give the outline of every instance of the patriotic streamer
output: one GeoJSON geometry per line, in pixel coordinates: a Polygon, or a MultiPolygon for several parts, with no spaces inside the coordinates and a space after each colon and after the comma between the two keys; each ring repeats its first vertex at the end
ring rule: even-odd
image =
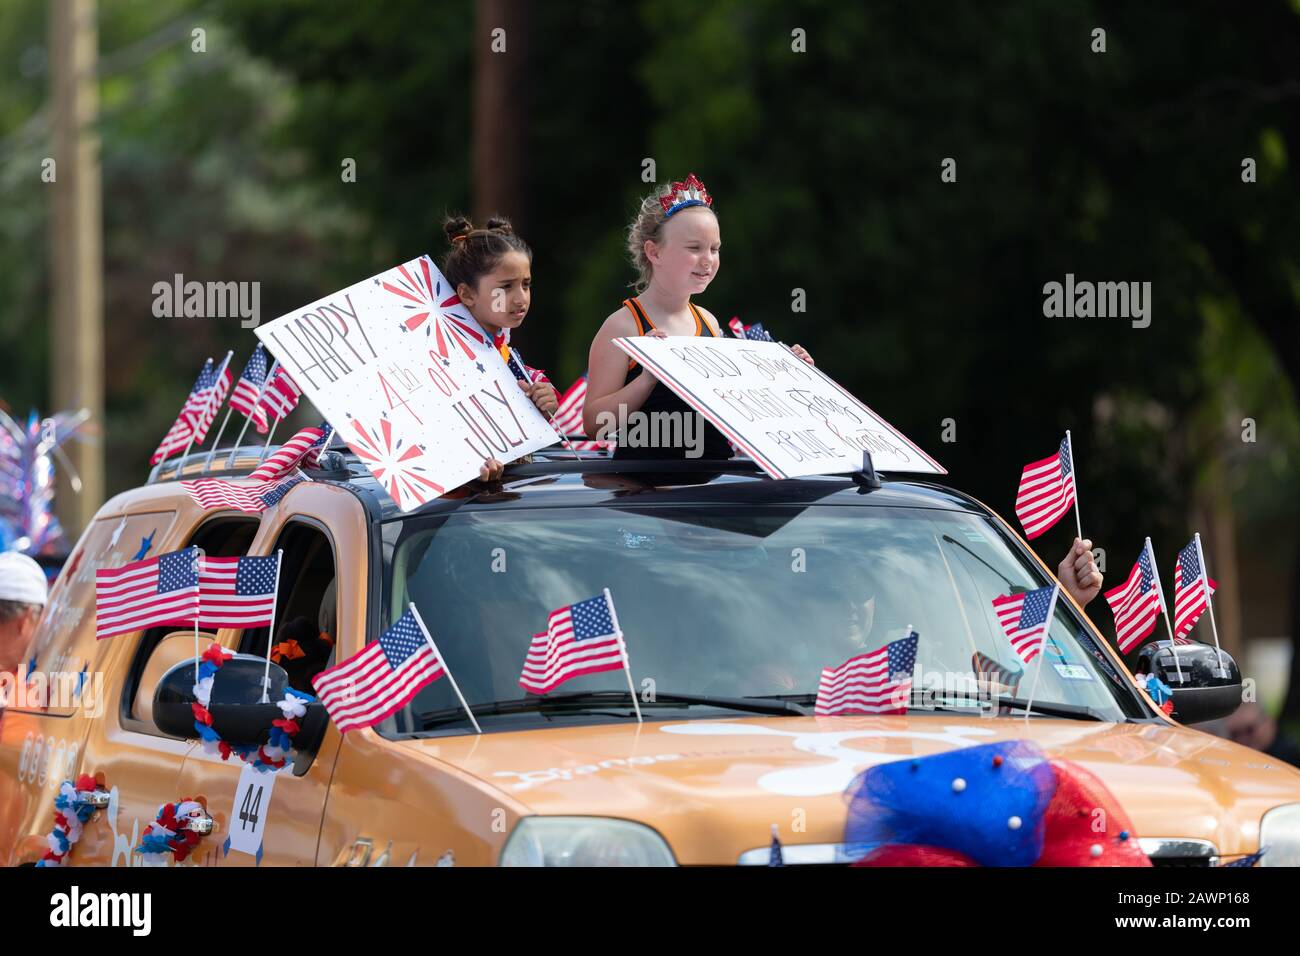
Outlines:
{"type": "Polygon", "coordinates": [[[285,695],[277,704],[283,716],[273,721],[266,744],[255,746],[233,745],[223,740],[212,725],[213,719],[208,709],[216,673],[234,654],[217,644],[211,644],[201,657],[197,680],[193,688],[195,701],[192,705],[196,730],[206,753],[220,756],[223,761],[228,760],[232,753],[259,772],[274,772],[286,766],[288,754],[292,751],[294,739],[301,729],[300,719],[306,714],[306,705],[317,700],[313,696],[286,687],[285,695]]]}
{"type": "Polygon", "coordinates": [[[63,781],[55,801],[54,827],[47,838],[48,848],[36,865],[40,867],[58,867],[67,865],[67,859],[73,848],[81,839],[84,826],[106,802],[107,791],[103,782],[88,774],[82,774],[76,778],[75,784],[71,781],[63,781]]]}

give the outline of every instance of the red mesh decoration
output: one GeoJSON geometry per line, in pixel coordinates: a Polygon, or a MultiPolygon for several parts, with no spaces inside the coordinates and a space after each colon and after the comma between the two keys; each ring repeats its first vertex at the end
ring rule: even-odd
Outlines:
{"type": "Polygon", "coordinates": [[[1059,783],[1045,813],[1045,848],[1034,866],[1150,867],[1152,863],[1140,847],[1132,823],[1116,799],[1096,776],[1070,760],[1054,759],[1051,763],[1059,783]]]}
{"type": "Polygon", "coordinates": [[[942,866],[965,867],[975,867],[980,866],[975,860],[957,851],[933,846],[910,844],[890,844],[877,848],[852,865],[858,867],[937,867],[942,866]]]}

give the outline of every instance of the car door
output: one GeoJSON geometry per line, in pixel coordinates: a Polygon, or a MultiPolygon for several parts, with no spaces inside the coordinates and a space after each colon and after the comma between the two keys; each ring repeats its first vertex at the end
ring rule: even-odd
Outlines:
{"type": "Polygon", "coordinates": [[[63,780],[74,780],[78,773],[103,773],[113,798],[109,808],[90,823],[69,859],[70,864],[129,862],[129,833],[121,834],[117,828],[130,819],[151,820],[161,799],[173,791],[187,744],[181,740],[138,748],[117,721],[123,661],[128,658],[142,635],[128,634],[101,641],[95,640],[95,572],[163,551],[177,521],[177,512],[146,503],[100,513],[88,526],[52,590],[24,669],[39,675],[48,696],[44,702],[34,698],[11,705],[0,719],[0,858],[15,864],[32,863],[44,853],[53,823],[54,801],[63,780]],[[62,688],[77,688],[70,698],[62,688]]]}
{"type": "MultiPolygon", "coordinates": [[[[267,512],[249,554],[266,555],[284,551],[273,628],[276,646],[288,643],[290,633],[304,638],[332,628],[334,647],[346,645],[364,621],[368,559],[368,522],[360,502],[346,489],[322,481],[297,485],[279,505],[267,512]]],[[[179,786],[187,794],[204,794],[217,825],[204,858],[215,851],[214,862],[220,866],[314,865],[321,823],[341,736],[331,723],[314,753],[304,753],[270,780],[264,775],[246,777],[246,789],[238,788],[245,767],[237,756],[226,761],[197,747],[186,756],[179,786]],[[261,831],[260,855],[236,849],[240,839],[261,831]]],[[[219,641],[230,650],[267,657],[269,633],[267,627],[220,630],[219,641]]],[[[305,669],[305,657],[281,658],[299,688],[311,694],[310,675],[333,662],[334,652],[326,650],[305,669]]]]}

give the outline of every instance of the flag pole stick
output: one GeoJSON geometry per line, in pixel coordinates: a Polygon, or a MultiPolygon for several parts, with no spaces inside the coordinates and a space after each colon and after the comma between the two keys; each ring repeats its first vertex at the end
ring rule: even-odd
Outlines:
{"type": "MultiPolygon", "coordinates": [[[[265,374],[252,407],[254,415],[258,412],[268,383],[271,379],[279,365],[278,359],[265,374]]],[[[227,469],[232,467],[239,446],[252,419],[252,415],[246,415],[244,423],[227,460],[227,469]]],[[[265,416],[265,410],[261,411],[265,416]]]]}
{"type": "Polygon", "coordinates": [[[475,729],[476,733],[481,735],[482,731],[472,711],[462,694],[449,667],[437,647],[435,642],[422,619],[413,601],[408,606],[422,633],[447,677],[457,697],[475,729]]]}
{"type": "Polygon", "coordinates": [[[283,553],[282,549],[277,549],[277,564],[273,594],[273,600],[270,619],[270,623],[268,627],[268,640],[266,662],[264,673],[262,703],[269,703],[269,670],[273,648],[275,619],[278,601],[278,588],[282,563],[283,553]]]}
{"type": "MultiPolygon", "coordinates": [[[[576,456],[577,452],[556,423],[555,416],[551,413],[547,413],[547,417],[552,426],[559,435],[562,443],[566,448],[576,456]]],[[[510,352],[525,377],[525,382],[530,385],[535,383],[533,378],[517,352],[512,346],[510,352]]]]}
{"type": "Polygon", "coordinates": [[[282,416],[273,423],[268,431],[267,439],[259,458],[259,463],[264,462],[272,439],[276,428],[282,420],[282,416]]]}
{"type": "Polygon", "coordinates": [[[1077,487],[1077,472],[1074,464],[1073,455],[1073,444],[1070,430],[1066,429],[1066,442],[1070,465],[1070,478],[1073,488],[1074,508],[1076,515],[1076,526],[1079,539],[1083,539],[1081,527],[1081,521],[1078,501],[1079,497],[1077,487]]]}
{"type": "Polygon", "coordinates": [[[1150,538],[1147,536],[1145,543],[1149,559],[1151,563],[1155,582],[1171,646],[1171,653],[1173,654],[1180,685],[1184,680],[1179,659],[1178,661],[1177,647],[1160,579],[1159,572],[1150,538]]]}
{"type": "MultiPolygon", "coordinates": [[[[224,400],[224,396],[218,401],[218,386],[222,379],[233,355],[233,350],[229,350],[222,363],[217,369],[210,387],[211,393],[208,397],[200,414],[206,421],[205,426],[210,426],[211,420],[206,418],[209,407],[215,402],[224,400]]],[[[191,437],[189,443],[179,459],[173,478],[179,478],[182,470],[185,457],[195,444],[195,429],[191,423],[191,437]]],[[[212,411],[213,419],[219,408],[219,403],[212,411]]],[[[208,466],[205,460],[204,471],[208,466]]],[[[200,446],[203,441],[199,441],[200,446]]]]}
{"type": "Polygon", "coordinates": [[[184,450],[178,458],[176,468],[173,474],[173,479],[179,478],[182,470],[185,458],[188,454],[194,444],[194,433],[192,425],[190,431],[190,439],[184,450]]]}
{"type": "Polygon", "coordinates": [[[1201,573],[1202,585],[1205,590],[1206,602],[1210,617],[1216,650],[1216,657],[1221,671],[1225,670],[1213,608],[1212,598],[1209,585],[1208,575],[1199,532],[1195,532],[1194,536],[1201,573]]]}
{"type": "Polygon", "coordinates": [[[1025,719],[1027,724],[1032,711],[1032,705],[1043,666],[1043,660],[1046,655],[1046,647],[1060,590],[1059,584],[1054,587],[1043,626],[1042,645],[1039,651],[1040,663],[1035,673],[1026,707],[1025,719]]]}
{"type": "Polygon", "coordinates": [[[228,405],[226,414],[216,436],[212,447],[209,452],[204,465],[203,473],[206,474],[210,468],[214,456],[222,436],[233,411],[232,407],[228,405]]]}
{"type": "MultiPolygon", "coordinates": [[[[202,590],[200,584],[198,607],[194,619],[195,680],[196,686],[200,679],[199,623],[202,607],[202,590]]],[[[197,582],[201,577],[204,552],[202,548],[195,548],[194,569],[197,582]]]]}
{"type": "Polygon", "coordinates": [[[608,588],[604,588],[603,593],[611,618],[614,628],[619,640],[624,663],[624,669],[628,684],[632,703],[636,714],[638,724],[643,722],[642,716],[630,672],[630,659],[627,651],[626,642],[618,620],[611,593],[608,588]]]}

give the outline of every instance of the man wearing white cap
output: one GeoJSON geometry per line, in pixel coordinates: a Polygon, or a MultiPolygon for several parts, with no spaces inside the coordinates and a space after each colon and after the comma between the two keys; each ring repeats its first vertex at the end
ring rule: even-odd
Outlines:
{"type": "Polygon", "coordinates": [[[47,582],[43,570],[34,559],[15,551],[0,553],[0,673],[16,672],[24,657],[47,599],[47,582]]]}

